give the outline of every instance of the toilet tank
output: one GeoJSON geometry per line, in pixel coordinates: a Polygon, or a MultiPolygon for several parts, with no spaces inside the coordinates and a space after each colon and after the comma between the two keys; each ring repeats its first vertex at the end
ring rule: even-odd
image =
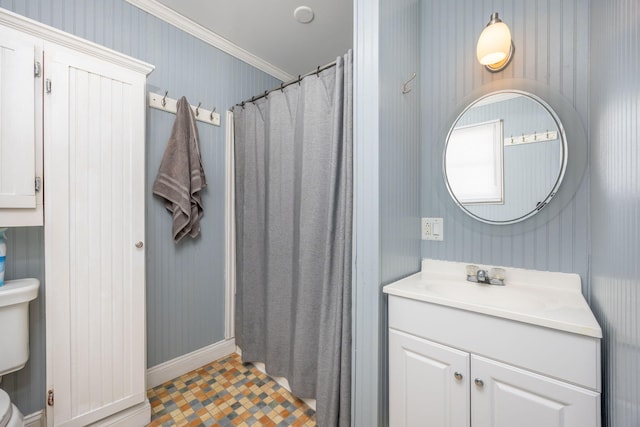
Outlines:
{"type": "Polygon", "coordinates": [[[0,376],[21,369],[27,362],[29,355],[29,318],[28,314],[29,302],[38,296],[39,279],[25,279],[6,281],[4,285],[0,287],[0,349],[0,376]]]}

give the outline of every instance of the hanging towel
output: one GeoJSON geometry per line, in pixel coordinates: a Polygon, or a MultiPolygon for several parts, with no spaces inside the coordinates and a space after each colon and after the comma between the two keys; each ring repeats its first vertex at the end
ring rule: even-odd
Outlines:
{"type": "Polygon", "coordinates": [[[176,119],[153,186],[153,193],[165,199],[165,206],[172,214],[172,236],[176,244],[187,234],[193,238],[199,235],[200,229],[200,219],[203,214],[203,207],[200,192],[206,185],[206,180],[201,161],[197,129],[194,114],[186,98],[182,97],[177,102],[176,119]]]}

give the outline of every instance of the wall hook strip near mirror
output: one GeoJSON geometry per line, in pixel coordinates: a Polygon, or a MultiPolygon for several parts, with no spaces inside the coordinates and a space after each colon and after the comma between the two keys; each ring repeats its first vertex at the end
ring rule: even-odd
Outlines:
{"type": "MultiPolygon", "coordinates": [[[[168,91],[163,95],[150,92],[148,100],[149,107],[157,109],[174,114],[175,114],[177,110],[176,106],[178,100],[167,97],[168,91]]],[[[215,112],[215,107],[211,111],[201,108],[202,102],[199,102],[197,106],[190,105],[196,116],[196,120],[202,122],[214,125],[215,126],[220,126],[220,114],[215,112]]]]}
{"type": "Polygon", "coordinates": [[[407,94],[411,92],[412,90],[412,88],[408,88],[409,83],[413,81],[416,77],[418,75],[414,72],[410,78],[402,85],[402,94],[407,94]]]}

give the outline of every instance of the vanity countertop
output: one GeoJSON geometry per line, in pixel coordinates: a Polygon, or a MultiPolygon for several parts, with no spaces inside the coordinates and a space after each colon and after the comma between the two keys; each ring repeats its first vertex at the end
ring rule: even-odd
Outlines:
{"type": "MultiPolygon", "coordinates": [[[[582,294],[580,277],[576,274],[537,271],[506,267],[505,286],[486,285],[466,281],[466,263],[452,262],[423,259],[421,272],[415,274],[385,286],[382,290],[387,294],[484,314],[602,339],[602,331],[582,294]]],[[[489,266],[479,266],[488,270],[489,266]]]]}

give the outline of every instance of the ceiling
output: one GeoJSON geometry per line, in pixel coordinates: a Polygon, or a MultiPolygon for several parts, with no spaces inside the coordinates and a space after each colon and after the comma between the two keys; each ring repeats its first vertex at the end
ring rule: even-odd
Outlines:
{"type": "Polygon", "coordinates": [[[353,35],[353,0],[157,0],[156,1],[224,38],[236,45],[293,76],[309,72],[320,66],[332,61],[352,47],[353,35]],[[314,12],[314,20],[307,24],[301,24],[294,17],[294,10],[300,6],[309,6],[314,12]]]}

